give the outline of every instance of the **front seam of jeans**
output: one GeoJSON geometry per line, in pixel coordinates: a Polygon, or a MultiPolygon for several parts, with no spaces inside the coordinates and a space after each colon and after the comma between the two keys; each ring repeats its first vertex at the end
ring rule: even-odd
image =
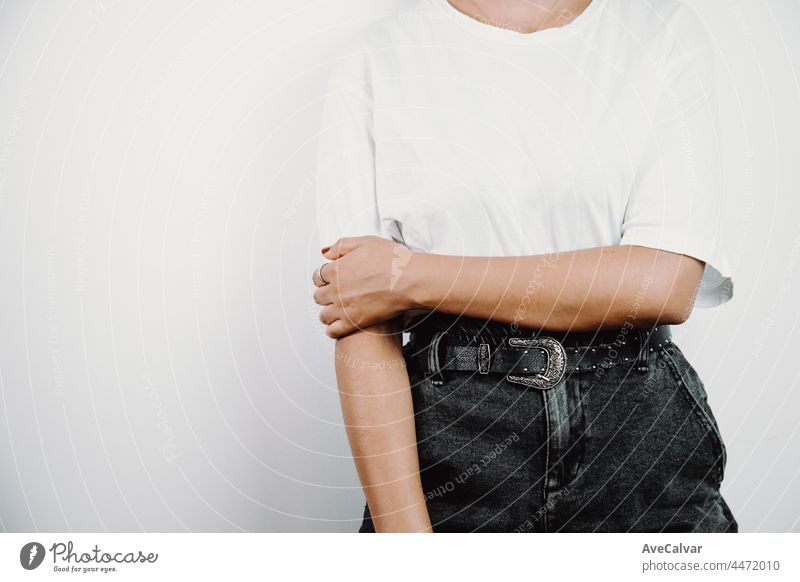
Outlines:
{"type": "Polygon", "coordinates": [[[550,467],[550,426],[549,409],[546,394],[541,392],[545,417],[545,462],[542,489],[543,526],[543,530],[546,534],[549,530],[549,523],[547,509],[548,482],[550,467]]]}

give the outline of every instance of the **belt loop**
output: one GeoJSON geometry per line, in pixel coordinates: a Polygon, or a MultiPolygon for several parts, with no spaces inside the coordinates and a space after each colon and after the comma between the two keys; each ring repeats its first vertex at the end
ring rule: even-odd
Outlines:
{"type": "Polygon", "coordinates": [[[648,347],[649,331],[643,328],[638,329],[639,335],[639,348],[640,348],[637,360],[637,370],[642,373],[646,373],[649,369],[648,364],[648,347]]]}
{"type": "Polygon", "coordinates": [[[487,343],[480,343],[478,351],[478,370],[480,374],[488,374],[490,369],[491,363],[491,354],[490,345],[487,343]]]}
{"type": "Polygon", "coordinates": [[[429,345],[428,352],[428,372],[432,382],[437,385],[441,385],[444,381],[439,352],[439,345],[446,331],[438,331],[433,336],[429,345]]]}

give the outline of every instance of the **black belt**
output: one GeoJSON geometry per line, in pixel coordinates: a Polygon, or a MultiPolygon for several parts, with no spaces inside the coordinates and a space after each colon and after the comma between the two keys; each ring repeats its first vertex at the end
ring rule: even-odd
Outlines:
{"type": "Polygon", "coordinates": [[[513,333],[497,333],[497,329],[508,332],[510,327],[493,325],[491,321],[483,330],[468,333],[458,326],[442,329],[412,330],[410,342],[405,350],[407,358],[413,359],[414,364],[437,376],[449,371],[505,374],[508,381],[541,389],[548,389],[558,384],[566,374],[602,370],[623,364],[627,364],[641,371],[647,371],[647,354],[671,341],[671,330],[666,324],[643,330],[631,327],[596,332],[564,333],[559,334],[518,329],[513,333]]]}

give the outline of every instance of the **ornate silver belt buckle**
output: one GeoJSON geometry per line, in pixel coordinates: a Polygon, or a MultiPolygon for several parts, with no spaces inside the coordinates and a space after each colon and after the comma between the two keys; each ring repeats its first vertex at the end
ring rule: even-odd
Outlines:
{"type": "Polygon", "coordinates": [[[566,367],[566,353],[560,342],[550,337],[543,337],[539,338],[508,338],[508,344],[512,347],[527,349],[539,349],[545,352],[547,361],[544,371],[534,374],[522,376],[509,374],[505,377],[508,381],[544,390],[551,388],[558,384],[564,378],[566,367]]]}

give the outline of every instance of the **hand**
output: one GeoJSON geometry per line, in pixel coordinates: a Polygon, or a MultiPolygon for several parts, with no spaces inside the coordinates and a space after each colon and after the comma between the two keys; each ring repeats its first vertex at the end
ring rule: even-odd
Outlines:
{"type": "Polygon", "coordinates": [[[323,256],[331,262],[324,265],[321,276],[330,283],[326,285],[314,279],[317,288],[314,293],[314,301],[323,307],[320,313],[320,320],[327,326],[326,333],[331,338],[341,338],[359,330],[391,319],[406,311],[415,307],[408,292],[410,279],[408,268],[414,253],[401,244],[375,236],[341,238],[333,245],[322,249],[323,256]]]}

